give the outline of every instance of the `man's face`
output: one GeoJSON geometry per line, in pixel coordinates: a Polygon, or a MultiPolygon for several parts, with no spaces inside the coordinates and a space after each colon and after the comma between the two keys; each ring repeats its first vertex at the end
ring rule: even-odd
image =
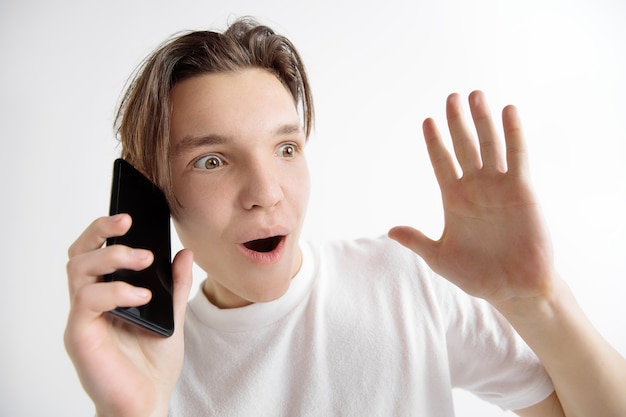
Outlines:
{"type": "Polygon", "coordinates": [[[171,115],[170,156],[174,194],[181,207],[174,217],[174,223],[183,245],[193,251],[195,261],[209,275],[203,290],[214,304],[222,308],[238,307],[255,302],[271,301],[283,295],[301,264],[301,254],[298,243],[309,195],[309,174],[304,154],[305,138],[293,99],[281,82],[269,72],[258,69],[249,69],[241,72],[202,75],[178,83],[171,92],[172,111],[171,115]]]}

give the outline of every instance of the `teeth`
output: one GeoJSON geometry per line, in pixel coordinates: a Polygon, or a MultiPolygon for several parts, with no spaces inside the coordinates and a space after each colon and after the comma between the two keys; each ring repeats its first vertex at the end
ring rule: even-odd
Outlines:
{"type": "Polygon", "coordinates": [[[255,240],[244,243],[244,246],[249,249],[258,252],[262,252],[264,253],[273,251],[277,246],[281,240],[281,236],[276,236],[267,238],[255,240]]]}

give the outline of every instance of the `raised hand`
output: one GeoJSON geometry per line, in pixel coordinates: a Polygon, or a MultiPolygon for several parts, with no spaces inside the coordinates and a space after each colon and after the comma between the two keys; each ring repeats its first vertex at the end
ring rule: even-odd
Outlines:
{"type": "Polygon", "coordinates": [[[178,254],[173,262],[175,333],[169,338],[164,338],[126,323],[105,313],[117,306],[138,306],[147,303],[151,297],[148,290],[136,288],[122,282],[102,282],[101,276],[120,268],[140,270],[150,265],[153,259],[151,252],[116,245],[101,248],[107,237],[123,235],[130,228],[131,220],[128,215],[99,218],[90,225],[69,249],[69,261],[67,267],[71,307],[65,334],[65,345],[86,391],[94,402],[98,416],[166,416],[170,395],[182,367],[183,353],[183,323],[187,299],[191,285],[192,253],[185,250],[178,254]]]}
{"type": "Polygon", "coordinates": [[[429,154],[442,195],[444,211],[445,225],[441,238],[435,242],[411,227],[397,227],[390,230],[389,236],[422,256],[432,269],[472,295],[483,298],[493,303],[505,302],[520,298],[544,295],[551,291],[555,276],[551,243],[536,200],[531,188],[528,167],[527,154],[517,110],[512,106],[505,107],[502,113],[504,142],[499,136],[491,118],[483,93],[475,90],[468,98],[477,138],[468,128],[463,118],[460,96],[454,93],[448,97],[446,109],[448,124],[455,155],[462,172],[458,172],[454,159],[444,144],[434,121],[428,118],[422,126],[429,154]]]}

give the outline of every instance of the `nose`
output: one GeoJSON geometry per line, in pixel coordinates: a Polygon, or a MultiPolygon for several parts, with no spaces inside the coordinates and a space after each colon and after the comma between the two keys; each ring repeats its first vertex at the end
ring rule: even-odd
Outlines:
{"type": "Polygon", "coordinates": [[[240,200],[243,207],[248,210],[256,208],[270,208],[276,206],[284,197],[283,191],[278,173],[270,161],[264,164],[260,163],[252,163],[247,165],[243,176],[244,182],[241,189],[240,200]]]}

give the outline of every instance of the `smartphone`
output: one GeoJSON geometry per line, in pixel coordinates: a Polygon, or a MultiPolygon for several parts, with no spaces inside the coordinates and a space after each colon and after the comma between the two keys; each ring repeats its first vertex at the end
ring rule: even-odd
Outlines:
{"type": "Polygon", "coordinates": [[[123,280],[134,286],[146,288],[152,292],[152,298],[147,304],[137,307],[119,307],[109,312],[115,315],[160,335],[169,336],[173,334],[174,328],[170,226],[170,210],[164,194],[157,186],[125,160],[120,158],[114,161],[112,188],[110,204],[110,214],[127,213],[132,217],[132,225],[125,235],[107,239],[107,245],[121,244],[134,248],[148,249],[154,254],[154,262],[147,268],[140,271],[121,269],[104,276],[105,281],[123,280]]]}

